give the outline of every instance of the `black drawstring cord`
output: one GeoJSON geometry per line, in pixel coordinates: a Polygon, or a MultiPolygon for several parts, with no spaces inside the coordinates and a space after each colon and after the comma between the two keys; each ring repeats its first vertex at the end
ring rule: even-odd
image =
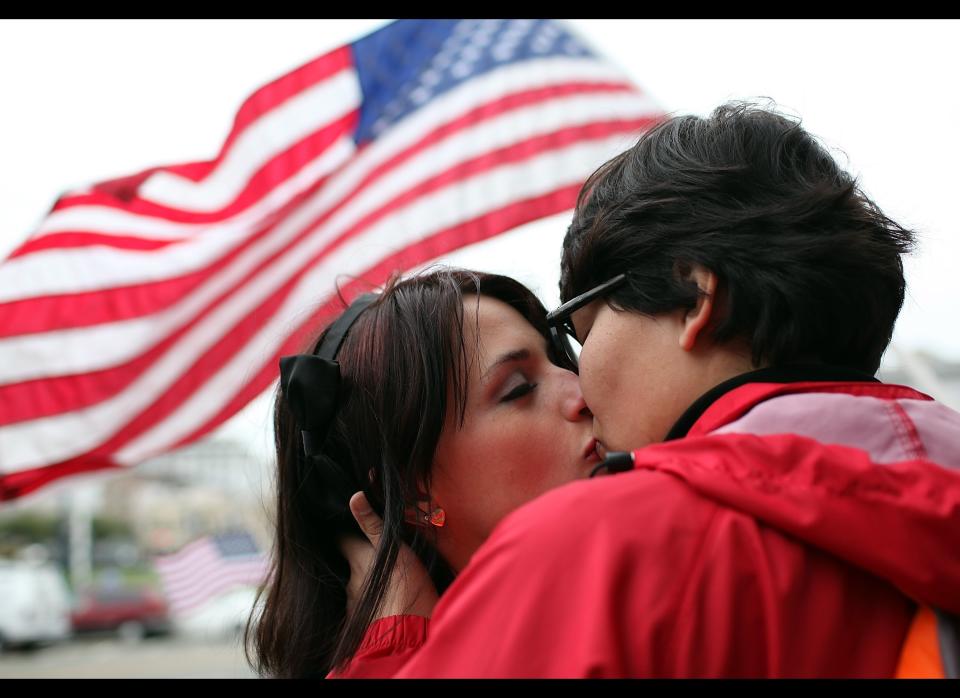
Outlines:
{"type": "Polygon", "coordinates": [[[607,455],[604,461],[597,465],[591,472],[589,477],[592,478],[602,469],[607,468],[611,474],[630,470],[634,468],[634,458],[632,452],[612,452],[607,455]]]}

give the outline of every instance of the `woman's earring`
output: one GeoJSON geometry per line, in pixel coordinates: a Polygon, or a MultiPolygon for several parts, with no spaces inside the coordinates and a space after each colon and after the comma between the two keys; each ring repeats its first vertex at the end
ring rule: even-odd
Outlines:
{"type": "Polygon", "coordinates": [[[438,507],[429,514],[424,513],[423,518],[425,522],[427,522],[436,527],[443,527],[445,523],[445,512],[442,508],[438,507]]]}

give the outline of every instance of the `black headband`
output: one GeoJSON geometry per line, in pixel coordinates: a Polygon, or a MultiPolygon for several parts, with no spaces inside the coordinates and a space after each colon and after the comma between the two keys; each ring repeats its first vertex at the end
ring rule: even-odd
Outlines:
{"type": "Polygon", "coordinates": [[[337,407],[340,381],[340,367],[336,358],[345,337],[360,314],[379,296],[375,293],[367,293],[358,297],[331,326],[322,341],[313,354],[300,354],[280,358],[281,387],[283,395],[301,430],[304,451],[307,456],[318,455],[326,439],[337,407]]]}

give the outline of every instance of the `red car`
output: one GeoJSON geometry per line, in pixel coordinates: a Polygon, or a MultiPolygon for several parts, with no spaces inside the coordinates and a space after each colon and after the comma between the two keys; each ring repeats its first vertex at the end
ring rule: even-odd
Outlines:
{"type": "Polygon", "coordinates": [[[124,640],[138,640],[147,635],[170,633],[171,626],[168,614],[168,606],[164,598],[154,590],[147,588],[94,588],[80,595],[77,603],[71,614],[71,623],[75,633],[116,632],[124,640]]]}

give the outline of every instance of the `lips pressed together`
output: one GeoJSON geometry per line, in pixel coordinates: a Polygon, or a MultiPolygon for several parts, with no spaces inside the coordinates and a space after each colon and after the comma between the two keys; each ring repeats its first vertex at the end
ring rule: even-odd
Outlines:
{"type": "Polygon", "coordinates": [[[600,462],[603,459],[598,449],[603,447],[596,438],[591,438],[582,453],[582,457],[590,463],[600,462]]]}

